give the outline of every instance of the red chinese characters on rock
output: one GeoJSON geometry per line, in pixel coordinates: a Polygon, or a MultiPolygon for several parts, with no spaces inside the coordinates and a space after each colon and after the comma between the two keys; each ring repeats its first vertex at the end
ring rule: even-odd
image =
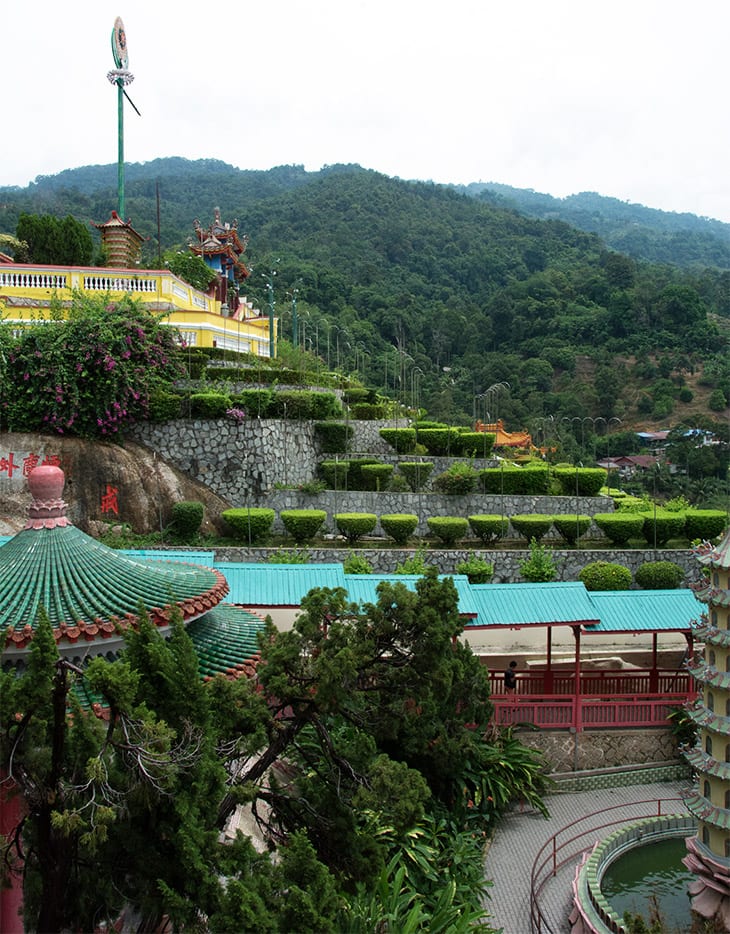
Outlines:
{"type": "Polygon", "coordinates": [[[112,513],[117,516],[119,515],[118,496],[118,488],[113,486],[110,484],[106,484],[106,490],[101,499],[101,510],[103,514],[112,513]]]}
{"type": "Polygon", "coordinates": [[[31,453],[22,459],[22,465],[16,462],[15,457],[15,452],[9,452],[9,454],[0,455],[0,475],[6,474],[9,479],[12,479],[15,471],[21,471],[22,478],[27,478],[32,470],[38,466],[60,466],[60,457],[57,455],[46,455],[42,460],[40,455],[31,453]]]}

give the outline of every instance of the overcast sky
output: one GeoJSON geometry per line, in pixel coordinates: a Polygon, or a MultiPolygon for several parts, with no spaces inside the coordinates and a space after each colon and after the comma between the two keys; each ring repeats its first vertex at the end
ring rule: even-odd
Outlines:
{"type": "Polygon", "coordinates": [[[727,113],[730,16],[728,0],[603,0],[332,0],[260,0],[253,2],[186,0],[76,0],[65,5],[47,0],[4,2],[0,16],[1,122],[0,185],[25,185],[37,176],[85,165],[117,161],[117,93],[105,76],[114,64],[109,39],[116,15],[125,21],[133,83],[127,90],[142,116],[125,107],[125,161],[144,162],[158,157],[217,158],[246,170],[297,163],[312,171],[331,163],[355,163],[397,177],[448,182],[493,181],[561,196],[586,190],[671,211],[685,211],[730,221],[730,130],[727,113]]]}

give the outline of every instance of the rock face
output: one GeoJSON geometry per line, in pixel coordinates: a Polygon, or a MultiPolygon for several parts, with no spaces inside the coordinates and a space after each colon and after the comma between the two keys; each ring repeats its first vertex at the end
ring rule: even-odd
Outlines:
{"type": "Polygon", "coordinates": [[[220,513],[231,504],[201,483],[191,479],[143,444],[129,442],[116,444],[36,434],[0,433],[0,535],[14,534],[25,525],[30,497],[26,476],[31,467],[46,461],[61,467],[67,476],[63,497],[69,504],[68,515],[74,525],[89,533],[96,533],[105,525],[128,524],[135,532],[142,533],[159,530],[169,524],[174,503],[187,500],[203,502],[205,509],[204,532],[223,531],[220,513]]]}

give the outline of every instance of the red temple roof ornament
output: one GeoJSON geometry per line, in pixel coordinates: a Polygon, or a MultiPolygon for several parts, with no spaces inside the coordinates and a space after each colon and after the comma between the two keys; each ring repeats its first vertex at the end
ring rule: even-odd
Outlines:
{"type": "Polygon", "coordinates": [[[727,570],[730,569],[730,527],[728,527],[720,543],[714,546],[709,542],[706,541],[695,547],[694,552],[699,563],[703,565],[727,570]]]}
{"type": "Polygon", "coordinates": [[[220,210],[217,206],[214,210],[214,221],[208,228],[203,228],[198,219],[194,220],[194,226],[197,242],[189,244],[192,252],[203,257],[220,257],[223,265],[232,267],[235,279],[240,282],[249,276],[249,270],[240,258],[245,251],[248,241],[248,235],[238,236],[238,223],[235,219],[232,224],[222,222],[220,210]]]}

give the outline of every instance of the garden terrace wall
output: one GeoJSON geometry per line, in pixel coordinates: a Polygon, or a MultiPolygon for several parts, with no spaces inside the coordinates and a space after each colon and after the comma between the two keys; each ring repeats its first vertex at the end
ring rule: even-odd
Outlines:
{"type": "MultiPolygon", "coordinates": [[[[551,549],[551,555],[557,565],[557,581],[575,581],[585,565],[597,561],[610,560],[628,567],[634,575],[641,565],[658,557],[678,564],[691,580],[696,574],[696,559],[691,550],[631,550],[551,549]]],[[[343,543],[341,547],[327,548],[306,545],[300,551],[306,552],[308,563],[342,563],[354,555],[364,558],[371,564],[374,573],[392,574],[397,566],[415,554],[414,548],[368,548],[366,543],[363,547],[347,548],[343,543]]],[[[477,552],[494,565],[493,583],[523,583],[519,565],[530,556],[527,549],[504,550],[482,548],[477,552]]],[[[282,549],[273,547],[219,547],[214,550],[217,561],[266,563],[271,557],[279,558],[282,549]]],[[[434,548],[425,551],[425,563],[435,565],[441,574],[456,574],[456,565],[475,556],[475,550],[434,548]]],[[[698,616],[702,607],[698,604],[698,616]]]]}

